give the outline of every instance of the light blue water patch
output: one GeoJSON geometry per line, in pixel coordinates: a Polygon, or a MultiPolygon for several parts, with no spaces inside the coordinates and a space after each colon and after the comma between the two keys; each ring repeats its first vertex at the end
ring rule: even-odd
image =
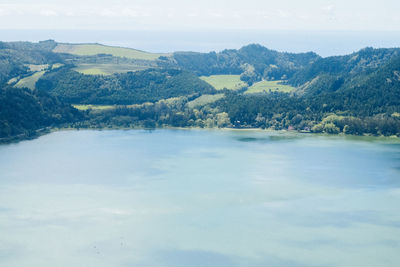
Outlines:
{"type": "Polygon", "coordinates": [[[216,266],[399,266],[400,226],[400,144],[395,139],[338,137],[256,131],[196,130],[132,130],[114,131],[62,131],[43,136],[38,139],[0,146],[0,266],[149,266],[216,266]]]}

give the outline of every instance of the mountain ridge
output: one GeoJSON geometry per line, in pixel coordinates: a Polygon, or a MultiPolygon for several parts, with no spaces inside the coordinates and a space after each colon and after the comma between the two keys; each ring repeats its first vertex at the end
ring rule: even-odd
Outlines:
{"type": "Polygon", "coordinates": [[[0,42],[0,84],[3,91],[3,107],[0,111],[1,138],[34,131],[40,127],[53,127],[62,124],[77,128],[132,127],[159,127],[168,126],[191,127],[244,127],[278,129],[333,133],[385,135],[400,135],[400,48],[375,48],[368,47],[347,55],[328,57],[322,57],[313,52],[301,53],[291,53],[272,50],[258,44],[250,44],[238,49],[226,49],[219,52],[176,52],[168,54],[154,54],[133,49],[92,44],[61,44],[80,49],[53,52],[60,44],[50,39],[36,43],[24,42],[0,42]],[[41,123],[25,123],[29,116],[19,116],[22,110],[15,99],[19,99],[34,112],[41,123]],[[37,113],[38,107],[44,107],[40,99],[45,99],[53,108],[46,107],[42,113],[37,113]],[[19,93],[30,97],[12,97],[12,89],[19,93]],[[70,105],[83,105],[83,111],[76,110],[70,105]],[[93,104],[109,106],[97,109],[93,104]],[[206,81],[214,81],[216,88],[206,81]],[[30,89],[18,88],[27,85],[30,89]],[[124,51],[131,51],[126,57],[124,51]],[[45,118],[61,118],[66,118],[50,120],[45,118]]]}

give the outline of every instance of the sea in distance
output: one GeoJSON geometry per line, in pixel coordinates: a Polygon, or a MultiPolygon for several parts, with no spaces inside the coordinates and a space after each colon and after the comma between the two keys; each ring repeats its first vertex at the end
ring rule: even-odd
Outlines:
{"type": "Polygon", "coordinates": [[[81,266],[112,267],[142,266],[153,267],[205,267],[318,266],[400,266],[400,143],[397,139],[314,135],[307,134],[236,130],[193,130],[162,129],[153,130],[58,131],[36,139],[12,144],[0,145],[0,266],[60,267],[81,266]]]}
{"type": "Polygon", "coordinates": [[[226,49],[238,49],[243,46],[254,43],[258,43],[270,49],[296,53],[313,51],[324,57],[331,56],[349,54],[366,47],[384,48],[393,47],[400,47],[400,31],[293,31],[283,30],[279,31],[263,30],[217,30],[213,29],[207,30],[126,30],[10,30],[0,29],[1,41],[31,41],[35,42],[43,40],[52,39],[58,42],[75,43],[99,43],[107,45],[128,47],[151,52],[163,52],[168,53],[178,51],[192,51],[201,52],[220,51],[226,49]]]}

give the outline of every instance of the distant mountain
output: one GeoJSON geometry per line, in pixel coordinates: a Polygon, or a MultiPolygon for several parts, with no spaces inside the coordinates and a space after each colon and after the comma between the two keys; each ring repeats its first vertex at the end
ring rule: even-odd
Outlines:
{"type": "Polygon", "coordinates": [[[251,83],[264,79],[269,80],[285,80],[292,77],[295,73],[308,67],[320,58],[317,54],[311,52],[295,54],[274,51],[257,44],[253,44],[245,46],[238,50],[225,50],[218,53],[214,52],[206,53],[184,52],[177,52],[173,54],[173,57],[179,67],[192,71],[199,75],[232,74],[240,74],[242,80],[251,83]]]}
{"type": "MultiPolygon", "coordinates": [[[[288,81],[293,86],[299,87],[299,93],[310,95],[319,94],[325,92],[331,92],[356,86],[365,86],[365,83],[370,75],[391,62],[394,59],[400,56],[400,48],[381,49],[366,48],[350,55],[320,58],[306,68],[295,73],[288,81]]],[[[381,78],[385,80],[386,76],[381,78]]]]}

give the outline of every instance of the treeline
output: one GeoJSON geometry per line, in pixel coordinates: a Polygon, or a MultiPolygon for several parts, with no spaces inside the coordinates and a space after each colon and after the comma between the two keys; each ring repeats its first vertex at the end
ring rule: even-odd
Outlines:
{"type": "Polygon", "coordinates": [[[214,93],[215,89],[207,83],[198,78],[197,76],[189,72],[175,69],[149,69],[142,71],[114,74],[109,76],[97,75],[86,75],[73,71],[70,66],[68,66],[46,73],[36,84],[36,89],[47,91],[52,95],[67,103],[80,104],[117,104],[121,105],[138,104],[149,102],[155,102],[159,100],[175,97],[193,95],[198,95],[206,93],[214,93]]]}
{"type": "Polygon", "coordinates": [[[161,57],[153,63],[159,67],[141,71],[107,75],[85,75],[72,70],[75,63],[135,63],[131,60],[105,55],[86,57],[53,53],[52,49],[58,44],[53,41],[37,42],[0,43],[0,139],[5,140],[13,136],[30,136],[47,127],[66,125],[79,128],[130,127],[221,127],[285,129],[313,132],[384,135],[400,135],[400,49],[364,49],[351,55],[323,58],[313,53],[293,54],[274,51],[259,45],[250,45],[237,50],[225,50],[219,53],[174,53],[172,57],[161,57]],[[216,90],[197,76],[213,74],[240,74],[242,79],[250,84],[258,80],[286,79],[289,84],[299,87],[293,94],[276,93],[244,94],[243,91],[216,90]],[[64,63],[63,67],[47,71],[36,84],[36,90],[12,88],[6,84],[9,79],[31,74],[26,64],[47,64],[64,63]],[[119,105],[109,110],[92,110],[81,112],[73,108],[70,104],[119,105]],[[191,101],[203,94],[224,94],[208,97],[206,102],[197,101],[195,107],[191,101]],[[215,103],[209,99],[219,99],[215,103]]]}
{"type": "Polygon", "coordinates": [[[147,103],[142,105],[126,106],[120,106],[114,109],[106,110],[89,110],[85,112],[88,119],[74,124],[74,127],[79,128],[130,128],[134,127],[149,128],[164,127],[168,126],[173,127],[199,127],[203,128],[224,127],[233,127],[226,112],[220,112],[218,108],[213,108],[208,105],[193,108],[189,108],[188,104],[191,99],[187,97],[180,97],[175,99],[157,101],[156,103],[147,103]]]}
{"type": "Polygon", "coordinates": [[[32,91],[28,89],[4,87],[0,89],[0,141],[7,141],[11,138],[19,137],[22,138],[31,137],[36,135],[38,130],[48,127],[58,126],[84,120],[83,114],[69,105],[63,103],[44,92],[38,91],[32,91]]]}
{"type": "Polygon", "coordinates": [[[109,110],[88,110],[86,116],[86,120],[76,123],[73,127],[82,128],[127,128],[136,127],[153,128],[169,126],[176,127],[193,127],[210,128],[219,127],[242,128],[256,128],[278,130],[293,130],[309,132],[336,134],[340,133],[356,135],[368,134],[373,135],[400,135],[400,113],[394,113],[390,115],[381,114],[367,117],[356,117],[349,115],[337,115],[327,110],[320,109],[311,103],[304,100],[299,102],[298,99],[277,93],[263,96],[250,96],[233,93],[215,103],[197,107],[190,108],[188,97],[181,97],[171,101],[162,100],[157,102],[134,106],[122,106],[109,110]]]}
{"type": "Polygon", "coordinates": [[[291,78],[297,71],[304,69],[320,58],[317,54],[311,52],[295,54],[274,51],[257,44],[245,46],[238,50],[224,50],[218,53],[214,52],[207,53],[181,52],[174,53],[173,57],[179,67],[193,72],[199,75],[232,74],[240,74],[242,80],[250,84],[261,79],[272,80],[278,80],[291,78]]]}
{"type": "Polygon", "coordinates": [[[54,41],[44,41],[39,43],[23,42],[0,42],[0,85],[6,83],[9,79],[23,75],[29,73],[29,69],[25,64],[50,64],[57,63],[62,61],[59,55],[58,55],[50,51],[57,45],[54,41]]]}
{"type": "MultiPolygon", "coordinates": [[[[400,49],[393,48],[389,49],[380,49],[366,48],[349,55],[320,58],[307,67],[295,73],[287,82],[296,87],[301,87],[299,91],[305,95],[315,95],[326,92],[333,92],[339,90],[351,89],[357,86],[361,87],[367,85],[370,75],[384,68],[390,68],[390,65],[397,65],[397,61],[400,56],[400,49]]],[[[383,73],[377,74],[381,79],[383,73]]]]}
{"type": "Polygon", "coordinates": [[[290,129],[302,131],[323,132],[334,134],[343,132],[342,133],[359,135],[363,134],[382,135],[400,135],[400,105],[396,102],[389,106],[389,102],[382,105],[374,105],[381,100],[370,99],[371,106],[364,106],[370,103],[363,103],[363,99],[351,98],[347,95],[337,94],[327,94],[311,98],[299,98],[283,94],[275,93],[267,95],[244,95],[232,93],[213,105],[217,106],[223,112],[227,113],[233,125],[237,127],[248,127],[278,129],[290,129]],[[390,112],[381,113],[383,109],[390,111],[390,112]]]}

